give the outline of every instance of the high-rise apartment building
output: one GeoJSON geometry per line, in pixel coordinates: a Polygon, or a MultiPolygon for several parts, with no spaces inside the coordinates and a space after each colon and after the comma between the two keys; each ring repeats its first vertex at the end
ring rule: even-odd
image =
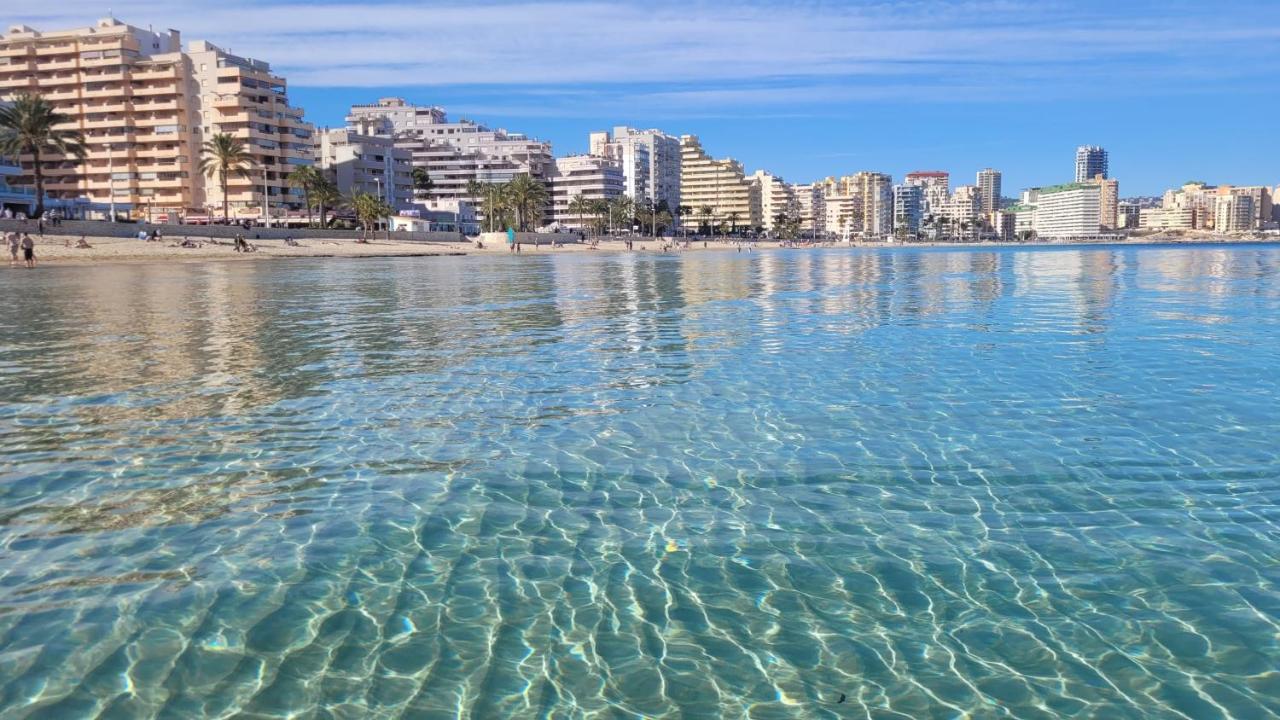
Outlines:
{"type": "Polygon", "coordinates": [[[393,139],[383,136],[360,135],[344,128],[322,130],[317,133],[315,165],[330,174],[342,194],[347,197],[357,192],[368,193],[381,198],[398,211],[406,209],[413,205],[414,193],[410,151],[396,146],[393,139]]]}
{"type": "Polygon", "coordinates": [[[905,183],[893,186],[893,213],[895,233],[901,233],[912,235],[919,231],[923,217],[924,199],[923,188],[919,185],[909,185],[905,183]]]}
{"type": "MultiPolygon", "coordinates": [[[[100,214],[113,204],[119,213],[181,213],[198,203],[199,175],[196,169],[201,141],[193,108],[190,63],[181,51],[180,33],[174,30],[159,32],[137,28],[113,19],[102,19],[92,27],[44,32],[25,26],[11,26],[0,41],[0,94],[7,98],[26,93],[41,95],[70,120],[61,129],[81,131],[88,151],[83,164],[74,158],[44,157],[45,192],[55,203],[85,197],[100,214]]],[[[23,158],[24,175],[29,178],[30,158],[23,158]]]]}
{"type": "Polygon", "coordinates": [[[204,42],[193,42],[184,53],[178,31],[145,30],[108,18],[88,28],[43,32],[24,26],[12,27],[0,40],[0,93],[9,98],[24,92],[40,94],[71,120],[63,127],[83,133],[88,151],[83,164],[73,158],[51,158],[45,169],[48,195],[58,201],[85,197],[100,214],[109,208],[141,218],[167,219],[222,206],[221,188],[216,180],[204,177],[198,170],[202,143],[221,132],[243,140],[254,164],[249,178],[229,177],[230,206],[240,216],[258,216],[265,188],[277,207],[300,208],[301,196],[284,180],[295,167],[313,163],[312,129],[286,99],[284,79],[271,73],[268,64],[232,55],[204,42]]]}
{"type": "Polygon", "coordinates": [[[980,212],[986,215],[992,215],[999,210],[1002,196],[1002,176],[1000,172],[990,168],[979,171],[976,179],[980,200],[980,212]]]}
{"type": "Polygon", "coordinates": [[[762,225],[766,231],[773,232],[777,230],[780,218],[799,217],[799,205],[793,188],[778,177],[763,170],[759,170],[750,176],[751,180],[760,186],[762,225]]]}
{"type": "Polygon", "coordinates": [[[1094,177],[1092,181],[1100,187],[1100,227],[1105,230],[1117,230],[1120,226],[1118,214],[1119,208],[1119,197],[1118,180],[1106,178],[1100,175],[1094,177]]]}
{"type": "Polygon", "coordinates": [[[681,147],[679,139],[655,129],[639,130],[624,126],[616,126],[611,132],[592,132],[589,136],[589,154],[612,158],[621,164],[626,180],[626,194],[638,202],[666,203],[667,208],[673,211],[681,205],[681,147]]]}
{"type": "Polygon", "coordinates": [[[346,119],[349,128],[361,133],[395,138],[397,145],[411,152],[414,167],[425,167],[434,184],[428,195],[433,199],[455,199],[476,200],[467,189],[471,180],[487,183],[504,183],[523,173],[545,181],[554,169],[551,144],[501,129],[494,130],[466,119],[450,122],[442,108],[412,105],[401,98],[384,98],[371,105],[353,105],[346,119]]]}
{"type": "Polygon", "coordinates": [[[891,176],[883,173],[862,171],[854,176],[857,185],[856,193],[861,203],[861,234],[866,237],[882,237],[890,235],[893,230],[894,207],[891,176]]]}
{"type": "Polygon", "coordinates": [[[1035,210],[1035,231],[1040,238],[1055,239],[1072,239],[1096,237],[1099,233],[1101,206],[1101,186],[1095,183],[1073,183],[1040,189],[1035,210]]]}
{"type": "Polygon", "coordinates": [[[826,216],[825,201],[821,186],[815,183],[792,185],[792,192],[796,199],[798,213],[803,234],[811,238],[818,238],[826,233],[826,216]]]}
{"type": "Polygon", "coordinates": [[[932,211],[935,216],[946,218],[952,236],[977,236],[980,231],[981,205],[979,187],[972,185],[961,185],[956,188],[943,207],[932,211]]]}
{"type": "Polygon", "coordinates": [[[1108,176],[1108,155],[1106,150],[1098,146],[1079,146],[1076,151],[1075,168],[1075,183],[1082,183],[1088,182],[1100,175],[1105,180],[1108,176]]]}
{"type": "MultiPolygon", "coordinates": [[[[274,216],[304,206],[302,190],[289,184],[288,177],[295,169],[315,163],[314,127],[303,119],[303,111],[289,103],[285,78],[273,73],[268,63],[235,55],[204,41],[192,42],[187,53],[196,88],[195,107],[201,136],[207,139],[219,134],[231,135],[244,143],[252,164],[247,177],[233,174],[228,178],[228,200],[232,210],[242,216],[257,217],[265,201],[274,216]]],[[[221,184],[215,179],[209,179],[196,199],[197,206],[220,208],[223,202],[221,184]]]]}
{"type": "Polygon", "coordinates": [[[1249,193],[1233,193],[1228,191],[1219,195],[1215,204],[1215,215],[1214,230],[1220,232],[1238,232],[1256,229],[1257,221],[1254,199],[1249,193]]]}
{"type": "Polygon", "coordinates": [[[682,135],[681,140],[681,203],[689,208],[698,223],[709,222],[714,226],[726,224],[740,228],[763,226],[760,185],[747,178],[741,164],[732,158],[718,159],[710,157],[704,150],[698,138],[692,135],[682,135]]]}
{"type": "Polygon", "coordinates": [[[904,184],[922,187],[923,215],[940,214],[950,200],[949,173],[944,171],[914,171],[904,176],[904,184]]]}

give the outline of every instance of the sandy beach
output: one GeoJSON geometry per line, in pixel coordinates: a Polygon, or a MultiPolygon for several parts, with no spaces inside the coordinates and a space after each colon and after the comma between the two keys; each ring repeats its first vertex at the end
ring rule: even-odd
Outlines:
{"type": "MultiPolygon", "coordinates": [[[[87,237],[90,248],[76,248],[80,236],[47,234],[43,237],[34,236],[37,265],[99,264],[106,262],[169,262],[242,261],[319,257],[363,258],[374,257],[423,257],[510,253],[504,242],[485,242],[483,249],[474,242],[433,242],[374,239],[362,244],[353,239],[303,239],[297,247],[287,246],[283,240],[251,240],[257,251],[248,253],[236,252],[230,240],[191,237],[201,244],[193,248],[181,247],[172,237],[160,242],[147,242],[131,238],[87,237]]],[[[567,244],[553,248],[552,241],[556,236],[549,235],[543,244],[522,243],[522,254],[601,252],[624,252],[628,250],[622,240],[603,239],[595,248],[581,244],[567,244]]],[[[1064,243],[906,243],[860,242],[807,246],[812,247],[871,247],[878,248],[933,247],[964,249],[1007,246],[1060,246],[1064,243]]],[[[1148,244],[1222,242],[1275,242],[1276,237],[1220,237],[1209,235],[1161,235],[1132,238],[1118,243],[1139,245],[1148,244]]],[[[691,243],[690,250],[722,250],[735,248],[735,243],[723,240],[698,240],[691,243]]],[[[638,252],[658,252],[664,249],[663,241],[637,238],[632,250],[638,252]]],[[[756,247],[762,250],[779,248],[775,241],[761,241],[756,247]]],[[[1083,243],[1070,246],[1088,247],[1083,243]]]]}

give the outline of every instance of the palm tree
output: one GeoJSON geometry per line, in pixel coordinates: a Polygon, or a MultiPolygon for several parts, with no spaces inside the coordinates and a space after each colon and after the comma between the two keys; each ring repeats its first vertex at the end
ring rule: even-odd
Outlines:
{"type": "Polygon", "coordinates": [[[608,201],[604,199],[595,199],[590,202],[590,213],[596,217],[596,225],[598,234],[602,234],[606,231],[607,223],[607,219],[610,212],[610,206],[608,201]]]}
{"type": "Polygon", "coordinates": [[[73,121],[70,117],[57,112],[51,104],[39,95],[24,93],[19,95],[6,107],[0,108],[0,154],[14,156],[31,155],[36,200],[35,217],[42,217],[44,213],[44,196],[43,156],[47,153],[52,156],[58,156],[59,161],[71,157],[82,162],[86,154],[83,135],[77,131],[62,129],[56,126],[73,121]]]}
{"type": "Polygon", "coordinates": [[[368,243],[367,234],[376,224],[379,220],[388,217],[394,212],[393,208],[380,198],[367,192],[359,191],[352,196],[349,203],[362,227],[360,243],[368,243]]]}
{"type": "Polygon", "coordinates": [[[488,231],[492,232],[497,230],[501,224],[505,224],[505,216],[509,208],[505,198],[504,186],[496,183],[484,182],[472,179],[468,182],[467,191],[469,196],[479,202],[481,211],[485,218],[485,223],[488,231]]]}
{"type": "Polygon", "coordinates": [[[608,212],[611,229],[615,232],[625,223],[628,229],[631,229],[631,221],[635,208],[634,202],[630,197],[623,195],[612,197],[608,202],[609,206],[608,212]]]}
{"type": "Polygon", "coordinates": [[[714,209],[709,205],[705,205],[701,207],[700,212],[709,231],[714,236],[714,227],[712,224],[714,213],[714,209]]]}
{"type": "Polygon", "coordinates": [[[323,230],[327,225],[327,212],[330,208],[334,208],[341,204],[343,200],[341,193],[335,181],[327,173],[319,172],[314,186],[311,191],[312,196],[318,207],[319,215],[319,227],[323,230]]]}
{"type": "Polygon", "coordinates": [[[425,167],[418,166],[413,168],[411,174],[412,182],[416,197],[426,196],[433,187],[434,183],[425,167]]]}
{"type": "Polygon", "coordinates": [[[578,194],[571,199],[568,205],[568,213],[578,218],[579,225],[583,224],[583,218],[588,215],[593,213],[592,201],[584,195],[578,194]]]}
{"type": "Polygon", "coordinates": [[[740,214],[735,211],[727,214],[727,218],[730,223],[731,231],[732,234],[736,235],[737,225],[737,221],[740,214]]]}
{"type": "Polygon", "coordinates": [[[200,171],[208,177],[217,176],[222,193],[224,220],[229,220],[228,176],[233,173],[240,177],[248,177],[252,160],[242,141],[228,134],[218,133],[202,145],[202,156],[199,166],[200,171]]]}
{"type": "Polygon", "coordinates": [[[302,166],[287,175],[287,180],[291,186],[301,189],[303,193],[308,216],[308,226],[313,225],[312,204],[312,194],[323,176],[320,170],[312,166],[302,166]]]}
{"type": "Polygon", "coordinates": [[[503,194],[509,205],[516,212],[517,230],[525,231],[531,223],[536,225],[541,218],[544,209],[549,196],[546,186],[527,173],[522,173],[514,178],[503,187],[503,194]]]}

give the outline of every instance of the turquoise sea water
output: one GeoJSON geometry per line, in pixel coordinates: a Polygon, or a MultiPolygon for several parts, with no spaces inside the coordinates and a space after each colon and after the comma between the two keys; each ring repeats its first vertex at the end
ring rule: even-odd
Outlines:
{"type": "Polygon", "coordinates": [[[281,262],[81,267],[0,273],[0,718],[384,718],[1269,718],[1280,715],[1280,253],[1278,245],[1008,250],[855,250],[281,262]]]}

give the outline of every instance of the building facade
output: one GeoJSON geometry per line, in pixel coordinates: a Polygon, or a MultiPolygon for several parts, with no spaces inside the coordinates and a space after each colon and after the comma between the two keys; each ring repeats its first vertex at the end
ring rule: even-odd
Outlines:
{"type": "Polygon", "coordinates": [[[506,183],[522,173],[546,182],[554,171],[554,161],[550,144],[501,129],[492,129],[465,119],[451,122],[440,107],[411,105],[402,98],[382,98],[373,104],[353,105],[346,119],[348,128],[360,133],[394,138],[398,146],[410,152],[413,166],[425,168],[434,183],[427,197],[434,200],[455,199],[478,201],[468,188],[472,181],[483,183],[506,183]]]}
{"type": "Polygon", "coordinates": [[[1214,229],[1219,232],[1242,232],[1257,229],[1257,218],[1253,196],[1245,193],[1237,194],[1227,193],[1219,197],[1215,205],[1215,218],[1214,229]]]}
{"type": "Polygon", "coordinates": [[[709,223],[714,227],[725,225],[738,228],[763,226],[760,185],[746,176],[741,164],[731,158],[717,159],[710,157],[703,148],[697,136],[683,135],[681,139],[681,190],[682,204],[690,208],[693,216],[700,225],[709,223]]]}
{"type": "Polygon", "coordinates": [[[1100,187],[1100,225],[1103,230],[1115,230],[1120,228],[1119,213],[1119,184],[1117,180],[1095,175],[1093,182],[1100,187]]]}
{"type": "Polygon", "coordinates": [[[920,231],[924,212],[924,197],[923,188],[919,185],[904,184],[893,186],[893,207],[894,229],[895,234],[913,236],[920,231]]]}
{"type": "Polygon", "coordinates": [[[799,204],[793,188],[778,177],[763,170],[759,170],[748,178],[760,187],[762,227],[768,232],[776,232],[780,219],[799,217],[799,204]]]}
{"type": "Polygon", "coordinates": [[[1002,174],[996,170],[988,168],[977,173],[976,182],[980,198],[980,213],[990,216],[1000,209],[1002,194],[1002,174]]]}
{"type": "Polygon", "coordinates": [[[893,186],[891,177],[883,173],[863,171],[855,175],[857,186],[856,192],[861,204],[861,232],[864,237],[886,237],[892,234],[894,218],[893,186]]]}
{"type": "Polygon", "coordinates": [[[550,221],[564,227],[575,229],[587,228],[597,221],[598,214],[578,212],[574,200],[580,197],[593,201],[607,201],[625,194],[626,181],[624,169],[618,161],[605,157],[593,155],[577,155],[556,158],[550,180],[550,221]]]}
{"type": "Polygon", "coordinates": [[[795,184],[791,188],[797,203],[797,209],[803,234],[812,239],[820,238],[827,233],[825,201],[821,186],[815,183],[795,184]]]}
{"type": "Polygon", "coordinates": [[[1034,228],[1037,236],[1043,239],[1069,239],[1092,238],[1100,236],[1101,198],[1101,187],[1095,183],[1072,183],[1040,189],[1035,210],[1034,228]]]}
{"type": "Polygon", "coordinates": [[[950,196],[949,173],[944,171],[936,171],[922,170],[909,173],[904,177],[904,184],[916,186],[922,188],[922,214],[926,216],[940,213],[949,202],[950,196]]]}
{"type": "Polygon", "coordinates": [[[321,130],[317,135],[315,163],[335,181],[340,192],[346,197],[361,191],[381,198],[398,211],[410,209],[415,204],[410,151],[396,146],[391,137],[360,135],[344,128],[321,130]]]}
{"type": "Polygon", "coordinates": [[[1106,150],[1098,146],[1079,146],[1076,151],[1075,168],[1075,183],[1085,183],[1099,176],[1106,180],[1109,170],[1108,154],[1106,150]]]}
{"type": "Polygon", "coordinates": [[[657,204],[664,203],[670,212],[681,206],[681,145],[679,139],[655,129],[639,130],[624,126],[616,126],[611,132],[592,132],[589,137],[590,154],[611,158],[621,163],[626,181],[626,194],[638,202],[647,201],[657,204]]]}

